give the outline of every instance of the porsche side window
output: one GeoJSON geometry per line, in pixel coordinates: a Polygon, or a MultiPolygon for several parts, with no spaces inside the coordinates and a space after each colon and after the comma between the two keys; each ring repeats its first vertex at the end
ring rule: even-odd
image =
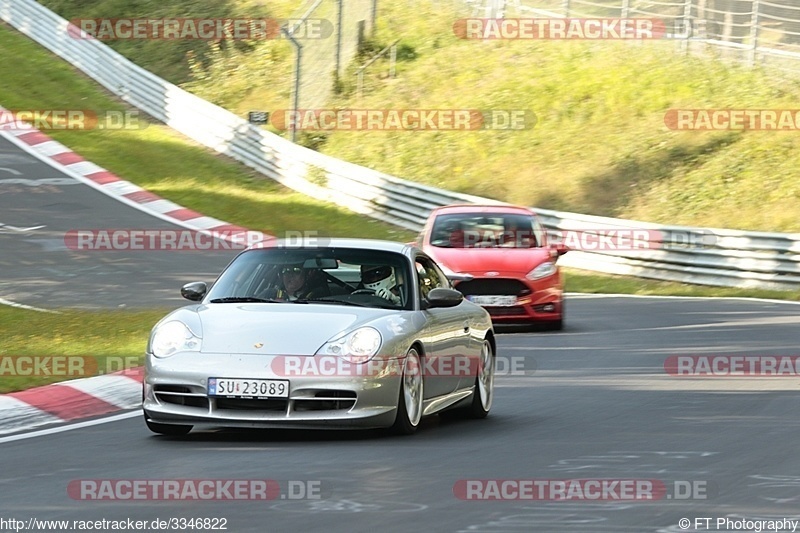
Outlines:
{"type": "Polygon", "coordinates": [[[417,272],[419,294],[421,299],[425,299],[427,295],[431,288],[430,286],[431,282],[427,275],[425,268],[417,261],[415,265],[417,272]]]}
{"type": "Polygon", "coordinates": [[[421,257],[417,259],[415,264],[418,275],[420,295],[421,298],[425,299],[432,288],[449,288],[449,281],[440,272],[430,260],[421,257]]]}

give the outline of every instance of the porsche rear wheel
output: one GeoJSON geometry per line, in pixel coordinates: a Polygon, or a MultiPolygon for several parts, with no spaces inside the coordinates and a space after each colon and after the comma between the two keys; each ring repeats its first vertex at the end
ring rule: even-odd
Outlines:
{"type": "Polygon", "coordinates": [[[400,386],[396,418],[392,429],[394,433],[404,435],[414,434],[422,417],[423,403],[423,391],[422,368],[419,354],[415,348],[411,348],[407,354],[400,386]]]}

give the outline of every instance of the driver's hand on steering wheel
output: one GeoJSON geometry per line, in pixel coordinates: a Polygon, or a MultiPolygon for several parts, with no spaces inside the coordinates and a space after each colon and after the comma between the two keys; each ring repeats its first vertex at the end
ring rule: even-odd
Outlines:
{"type": "Polygon", "coordinates": [[[400,304],[400,298],[389,290],[385,288],[380,288],[375,294],[380,297],[390,301],[394,304],[400,304]]]}

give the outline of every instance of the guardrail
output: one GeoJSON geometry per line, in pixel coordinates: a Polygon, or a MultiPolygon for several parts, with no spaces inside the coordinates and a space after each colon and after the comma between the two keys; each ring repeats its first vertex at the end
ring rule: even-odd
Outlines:
{"type": "MultiPolygon", "coordinates": [[[[257,127],[228,111],[195,96],[139,67],[97,40],[80,37],[79,30],[57,15],[32,0],[0,0],[0,18],[78,68],[125,101],[201,144],[222,153],[295,190],[319,199],[331,201],[359,213],[414,231],[420,230],[430,210],[438,206],[456,203],[503,203],[497,201],[416,184],[307,149],[257,127]]],[[[559,259],[561,264],[594,271],[709,285],[777,289],[800,289],[800,235],[666,226],[616,219],[537,209],[549,231],[592,229],[637,228],[653,229],[658,236],[648,250],[573,251],[559,259]]]]}

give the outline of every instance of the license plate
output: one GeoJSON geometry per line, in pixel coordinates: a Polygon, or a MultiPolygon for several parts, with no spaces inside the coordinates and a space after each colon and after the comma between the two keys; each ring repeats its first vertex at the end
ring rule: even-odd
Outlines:
{"type": "Polygon", "coordinates": [[[483,306],[496,307],[513,306],[516,302],[516,296],[510,295],[472,295],[467,298],[474,303],[483,306]]]}
{"type": "Polygon", "coordinates": [[[208,396],[223,396],[229,398],[253,398],[257,399],[270,398],[289,398],[289,380],[283,380],[248,379],[230,378],[208,378],[208,396]]]}

